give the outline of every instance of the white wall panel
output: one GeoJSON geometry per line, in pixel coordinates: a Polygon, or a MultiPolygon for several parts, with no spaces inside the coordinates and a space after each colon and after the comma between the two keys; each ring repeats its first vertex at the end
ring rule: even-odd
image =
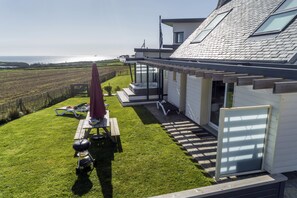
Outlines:
{"type": "Polygon", "coordinates": [[[180,74],[178,73],[176,73],[176,80],[177,81],[173,80],[173,73],[174,72],[170,71],[168,73],[168,101],[173,104],[177,107],[179,107],[180,103],[180,74]]]}
{"type": "Polygon", "coordinates": [[[175,23],[173,26],[173,32],[184,32],[184,40],[186,40],[197,28],[201,23],[175,23]]]}
{"type": "Polygon", "coordinates": [[[276,149],[275,148],[276,140],[278,129],[279,113],[281,96],[276,94],[272,94],[272,89],[254,90],[253,91],[252,86],[235,86],[234,91],[234,96],[233,107],[249,106],[266,105],[271,105],[272,107],[270,123],[269,131],[267,137],[267,145],[266,149],[265,158],[264,169],[271,173],[275,173],[276,170],[274,170],[275,167],[274,162],[274,158],[276,149]]]}
{"type": "Polygon", "coordinates": [[[297,171],[297,94],[282,94],[281,101],[281,108],[279,122],[278,131],[276,139],[275,156],[275,172],[280,172],[297,171]]]}
{"type": "Polygon", "coordinates": [[[186,98],[186,108],[185,115],[192,120],[197,123],[200,124],[201,108],[201,101],[202,95],[201,97],[202,82],[202,78],[196,78],[198,77],[188,75],[187,78],[186,98]]]}

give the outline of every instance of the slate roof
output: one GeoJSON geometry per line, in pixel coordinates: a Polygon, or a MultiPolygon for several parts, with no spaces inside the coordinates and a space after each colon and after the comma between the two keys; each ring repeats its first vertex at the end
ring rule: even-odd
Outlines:
{"type": "Polygon", "coordinates": [[[283,0],[233,0],[211,13],[211,14],[188,38],[172,55],[171,58],[209,59],[213,60],[236,60],[259,61],[289,61],[297,52],[297,19],[284,30],[278,34],[267,36],[249,37],[257,28],[283,0]],[[233,9],[210,34],[200,43],[190,44],[195,38],[209,23],[217,14],[230,10],[233,9]]]}

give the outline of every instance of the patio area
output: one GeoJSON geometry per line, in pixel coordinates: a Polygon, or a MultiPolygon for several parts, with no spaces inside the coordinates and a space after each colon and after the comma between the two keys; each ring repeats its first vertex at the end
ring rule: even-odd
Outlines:
{"type": "Polygon", "coordinates": [[[163,112],[157,109],[156,104],[144,105],[154,116],[161,124],[166,131],[181,148],[185,150],[187,154],[191,156],[193,161],[198,163],[210,177],[214,177],[215,171],[216,152],[217,146],[217,138],[209,132],[186,117],[184,115],[180,114],[173,113],[167,116],[164,116],[163,112]]]}

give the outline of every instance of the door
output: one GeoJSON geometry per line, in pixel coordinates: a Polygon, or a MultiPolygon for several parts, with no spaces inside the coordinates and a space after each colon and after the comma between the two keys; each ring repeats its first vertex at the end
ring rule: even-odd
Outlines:
{"type": "Polygon", "coordinates": [[[224,107],[225,101],[225,83],[224,83],[221,81],[213,81],[212,84],[211,98],[210,107],[210,120],[209,125],[214,128],[217,129],[218,129],[219,122],[220,108],[224,107]]]}
{"type": "Polygon", "coordinates": [[[209,125],[213,128],[217,130],[219,125],[220,109],[224,107],[228,108],[232,107],[233,103],[234,83],[224,83],[221,81],[214,81],[213,80],[212,85],[210,108],[210,118],[209,125]]]}

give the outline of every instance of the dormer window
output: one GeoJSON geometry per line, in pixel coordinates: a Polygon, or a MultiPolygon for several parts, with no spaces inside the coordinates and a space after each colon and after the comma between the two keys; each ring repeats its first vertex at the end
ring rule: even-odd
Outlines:
{"type": "Polygon", "coordinates": [[[278,7],[258,28],[253,34],[253,36],[270,34],[282,32],[296,17],[297,15],[297,0],[284,0],[278,7]]]}
{"type": "Polygon", "coordinates": [[[214,28],[215,30],[215,27],[219,25],[219,23],[231,12],[229,11],[225,12],[224,12],[217,15],[205,28],[205,29],[201,31],[198,35],[192,42],[193,43],[199,43],[203,41],[210,33],[214,28]]]}
{"type": "Polygon", "coordinates": [[[182,43],[184,40],[184,32],[174,32],[174,43],[182,43]]]}

